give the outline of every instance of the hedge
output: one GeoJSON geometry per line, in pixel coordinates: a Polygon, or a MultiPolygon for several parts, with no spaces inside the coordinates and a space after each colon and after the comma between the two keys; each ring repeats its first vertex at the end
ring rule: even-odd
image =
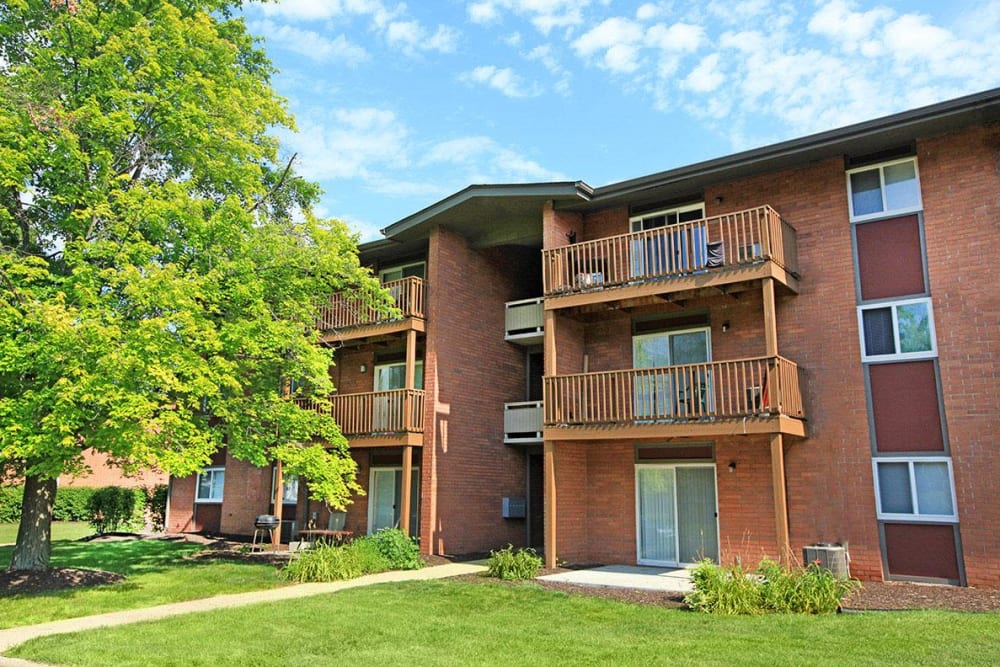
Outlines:
{"type": "MultiPolygon", "coordinates": [[[[153,530],[163,530],[166,505],[167,485],[158,485],[151,487],[143,487],[131,489],[120,487],[62,487],[57,490],[53,511],[53,521],[92,521],[95,513],[90,509],[94,504],[93,497],[101,491],[106,497],[113,496],[119,499],[121,493],[132,492],[134,499],[133,511],[127,519],[115,526],[104,526],[106,530],[141,530],[145,525],[148,516],[153,530]]],[[[0,523],[17,523],[20,519],[23,486],[0,486],[0,523]]],[[[105,514],[104,506],[99,504],[95,509],[105,514]]]]}

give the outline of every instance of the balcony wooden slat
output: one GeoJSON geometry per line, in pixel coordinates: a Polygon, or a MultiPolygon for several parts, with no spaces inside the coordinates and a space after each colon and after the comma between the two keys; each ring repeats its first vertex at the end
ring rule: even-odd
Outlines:
{"type": "Polygon", "coordinates": [[[782,357],[776,356],[674,366],[562,375],[544,378],[544,427],[637,425],[670,422],[702,422],[707,420],[790,418],[800,420],[804,418],[797,364],[782,357]]]}

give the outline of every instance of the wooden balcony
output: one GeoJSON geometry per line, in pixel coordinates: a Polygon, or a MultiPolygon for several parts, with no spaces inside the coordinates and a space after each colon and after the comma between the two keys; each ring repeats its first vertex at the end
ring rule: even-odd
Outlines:
{"type": "Polygon", "coordinates": [[[561,247],[543,250],[543,286],[546,310],[645,298],[680,292],[695,292],[714,289],[726,291],[727,286],[750,283],[765,278],[773,278],[793,292],[798,292],[798,268],[795,230],[768,206],[627,234],[590,240],[561,247]]]}
{"type": "Polygon", "coordinates": [[[703,437],[746,434],[775,433],[804,437],[806,433],[797,364],[777,356],[710,363],[553,376],[544,378],[544,440],[628,438],[703,437]]]}
{"type": "MultiPolygon", "coordinates": [[[[403,445],[422,446],[424,426],[424,391],[415,389],[398,389],[387,391],[331,395],[330,413],[353,448],[360,447],[395,446],[403,445]]],[[[298,399],[298,403],[304,408],[323,409],[317,404],[307,399],[298,399]]]]}
{"type": "Polygon", "coordinates": [[[395,333],[412,329],[423,332],[425,328],[426,283],[422,278],[408,277],[400,280],[385,283],[382,287],[390,293],[395,305],[395,312],[387,312],[372,305],[374,298],[364,293],[355,295],[339,293],[332,296],[329,305],[321,310],[318,326],[324,333],[323,340],[347,340],[395,333]]]}

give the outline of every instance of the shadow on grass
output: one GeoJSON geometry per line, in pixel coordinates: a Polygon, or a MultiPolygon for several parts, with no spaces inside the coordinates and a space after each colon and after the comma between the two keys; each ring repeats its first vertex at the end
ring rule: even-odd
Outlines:
{"type": "MultiPolygon", "coordinates": [[[[134,540],[132,541],[98,542],[53,542],[50,566],[55,567],[86,568],[111,571],[127,576],[135,574],[153,572],[185,565],[196,565],[183,558],[198,551],[202,548],[197,545],[159,540],[134,540]]],[[[0,566],[9,565],[13,547],[0,547],[0,566]]]]}

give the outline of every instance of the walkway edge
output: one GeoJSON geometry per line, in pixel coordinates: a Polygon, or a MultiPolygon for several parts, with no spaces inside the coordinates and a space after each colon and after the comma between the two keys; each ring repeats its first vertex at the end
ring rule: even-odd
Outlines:
{"type": "MultiPolygon", "coordinates": [[[[259,603],[293,599],[337,592],[342,590],[383,583],[439,579],[481,572],[487,569],[481,565],[466,563],[452,563],[408,571],[391,571],[339,582],[301,584],[287,587],[232,594],[155,606],[61,620],[35,625],[12,628],[0,631],[0,655],[23,642],[39,637],[161,619],[184,614],[244,606],[259,603]]],[[[12,658],[0,657],[0,665],[28,665],[34,663],[12,658]]]]}

